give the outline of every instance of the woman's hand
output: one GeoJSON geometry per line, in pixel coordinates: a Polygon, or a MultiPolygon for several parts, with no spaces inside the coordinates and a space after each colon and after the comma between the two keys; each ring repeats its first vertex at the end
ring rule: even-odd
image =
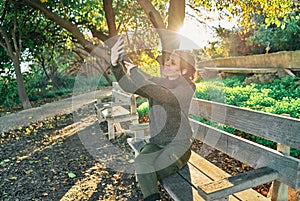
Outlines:
{"type": "Polygon", "coordinates": [[[117,41],[111,49],[111,62],[112,66],[116,66],[118,63],[118,62],[122,60],[122,57],[124,53],[124,39],[123,37],[119,37],[117,41]]]}
{"type": "Polygon", "coordinates": [[[124,61],[124,65],[126,69],[126,73],[129,75],[131,75],[130,72],[132,68],[136,67],[137,66],[132,63],[127,61],[124,61]]]}

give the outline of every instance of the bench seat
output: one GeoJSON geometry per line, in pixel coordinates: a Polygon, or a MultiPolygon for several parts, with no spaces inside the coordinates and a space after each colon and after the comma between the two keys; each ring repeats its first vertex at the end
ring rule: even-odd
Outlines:
{"type": "MultiPolygon", "coordinates": [[[[214,181],[218,181],[231,176],[231,175],[225,172],[202,157],[198,154],[193,151],[187,165],[185,166],[175,174],[172,175],[166,178],[162,181],[162,184],[167,191],[174,200],[183,201],[204,201],[209,199],[201,196],[198,192],[199,188],[198,187],[214,181]]],[[[248,189],[229,196],[230,201],[270,201],[270,199],[265,197],[252,189],[248,189]]],[[[135,140],[132,138],[128,138],[128,143],[136,153],[139,152],[140,149],[146,142],[142,140],[135,140]]],[[[226,197],[223,201],[224,200],[228,200],[226,197]]]]}

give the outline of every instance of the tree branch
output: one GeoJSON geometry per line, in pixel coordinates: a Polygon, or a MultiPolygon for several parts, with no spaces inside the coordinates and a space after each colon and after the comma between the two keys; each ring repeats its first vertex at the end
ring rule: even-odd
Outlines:
{"type": "Polygon", "coordinates": [[[0,19],[1,23],[3,21],[6,15],[8,9],[8,5],[9,1],[6,1],[4,7],[4,9],[2,15],[0,19]]]}
{"type": "Polygon", "coordinates": [[[2,46],[6,48],[4,48],[8,54],[10,58],[13,58],[14,56],[12,48],[10,43],[9,38],[6,32],[0,24],[0,34],[1,32],[3,39],[4,37],[5,43],[5,45],[3,42],[1,46],[4,45],[2,46]]]}
{"type": "Polygon", "coordinates": [[[6,53],[8,51],[6,46],[5,45],[1,40],[0,42],[0,46],[1,46],[5,49],[6,53]]]}
{"type": "Polygon", "coordinates": [[[90,28],[90,29],[92,33],[93,36],[96,37],[102,41],[105,41],[109,39],[109,36],[102,31],[100,29],[100,31],[96,29],[97,28],[93,26],[91,27],[90,28]]]}
{"type": "Polygon", "coordinates": [[[18,46],[18,42],[16,37],[17,25],[17,10],[15,6],[14,9],[14,23],[12,33],[12,38],[15,51],[15,53],[18,59],[19,57],[20,59],[20,51],[21,51],[18,46]]]}
{"type": "Polygon", "coordinates": [[[40,10],[44,15],[48,19],[53,21],[60,26],[72,33],[73,37],[77,39],[80,44],[90,53],[93,52],[96,56],[104,58],[105,60],[109,62],[110,61],[110,57],[104,47],[97,46],[97,47],[92,44],[91,42],[87,41],[76,25],[69,21],[52,12],[41,4],[38,0],[23,0],[23,2],[36,9],[40,10]]]}
{"type": "Polygon", "coordinates": [[[147,15],[154,27],[158,29],[165,29],[166,27],[160,14],[155,8],[149,0],[137,0],[140,5],[147,15]]]}

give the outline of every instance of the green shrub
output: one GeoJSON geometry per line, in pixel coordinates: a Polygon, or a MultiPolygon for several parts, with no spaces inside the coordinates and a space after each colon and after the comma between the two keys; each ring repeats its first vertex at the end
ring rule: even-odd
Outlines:
{"type": "Polygon", "coordinates": [[[148,102],[144,102],[138,106],[137,111],[139,116],[144,116],[149,113],[149,103],[148,102]]]}
{"type": "Polygon", "coordinates": [[[253,87],[255,86],[253,85],[248,85],[244,87],[240,86],[238,86],[233,88],[227,87],[225,89],[226,96],[225,99],[225,103],[230,105],[241,106],[241,107],[246,106],[246,101],[250,99],[251,94],[256,93],[259,91],[253,87]]]}
{"type": "Polygon", "coordinates": [[[232,87],[243,86],[245,85],[244,81],[246,77],[245,75],[234,75],[234,76],[224,79],[223,80],[224,85],[227,87],[232,87]]]}
{"type": "Polygon", "coordinates": [[[55,96],[55,92],[51,91],[50,91],[44,96],[47,98],[54,98],[55,96]]]}
{"type": "Polygon", "coordinates": [[[196,90],[194,95],[196,98],[208,100],[217,102],[224,103],[224,88],[222,83],[218,82],[211,82],[205,83],[203,82],[200,83],[196,85],[196,90]]]}
{"type": "Polygon", "coordinates": [[[268,107],[263,110],[266,112],[276,114],[284,114],[282,113],[289,114],[291,117],[296,118],[300,118],[300,98],[296,99],[293,99],[286,97],[281,101],[277,101],[274,106],[268,107]]]}

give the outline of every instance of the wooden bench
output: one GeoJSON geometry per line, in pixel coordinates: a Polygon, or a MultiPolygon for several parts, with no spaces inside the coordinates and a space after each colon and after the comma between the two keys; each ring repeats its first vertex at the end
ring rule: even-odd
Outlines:
{"type": "Polygon", "coordinates": [[[97,116],[99,122],[107,121],[108,127],[108,136],[109,140],[114,139],[117,133],[126,132],[130,129],[124,129],[121,125],[122,122],[131,122],[132,125],[138,124],[138,117],[136,103],[136,99],[135,95],[126,92],[121,88],[117,82],[113,82],[112,93],[110,102],[104,102],[98,101],[100,102],[95,103],[95,108],[97,116]]]}
{"type": "MultiPolygon", "coordinates": [[[[190,111],[190,122],[194,132],[194,138],[240,161],[253,167],[254,170],[232,176],[226,173],[222,170],[206,160],[198,154],[193,152],[187,165],[175,174],[163,180],[162,183],[167,192],[176,200],[245,200],[249,201],[264,200],[271,200],[253,190],[252,188],[262,184],[272,182],[277,185],[277,190],[273,189],[272,200],[282,201],[287,200],[288,185],[297,190],[300,186],[300,160],[289,156],[289,146],[300,150],[300,120],[292,118],[260,112],[228,105],[193,98],[190,111]],[[195,120],[198,118],[203,118],[220,124],[229,126],[254,135],[271,140],[278,143],[278,150],[274,150],[226,132],[195,120]]],[[[140,149],[147,140],[133,138],[128,140],[129,145],[134,149],[137,155],[140,149]]]]}

